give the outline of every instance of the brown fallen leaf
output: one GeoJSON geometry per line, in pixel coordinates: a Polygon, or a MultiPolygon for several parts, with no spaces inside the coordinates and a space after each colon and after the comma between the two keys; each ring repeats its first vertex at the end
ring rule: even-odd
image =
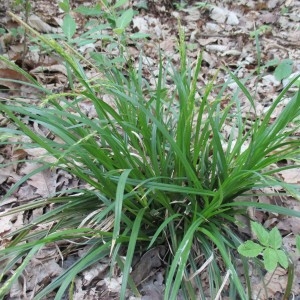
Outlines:
{"type": "Polygon", "coordinates": [[[28,155],[26,151],[22,149],[17,149],[13,151],[13,153],[12,160],[15,161],[21,160],[27,157],[27,155],[28,155]]]}
{"type": "Polygon", "coordinates": [[[4,183],[8,178],[9,177],[10,177],[13,172],[13,166],[11,165],[8,166],[3,168],[1,168],[0,177],[0,184],[4,183]]]}
{"type": "MultiPolygon", "coordinates": [[[[5,246],[5,244],[13,237],[8,237],[10,238],[5,237],[7,233],[18,230],[20,228],[24,225],[23,222],[23,215],[19,213],[7,215],[8,216],[3,216],[0,212],[0,249],[5,246]]],[[[5,209],[2,213],[6,213],[5,209]]]]}
{"type": "Polygon", "coordinates": [[[280,16],[276,14],[272,13],[263,13],[260,17],[260,21],[264,24],[272,24],[277,22],[280,16]]]}
{"type": "Polygon", "coordinates": [[[264,280],[259,282],[258,284],[254,284],[252,287],[252,295],[254,298],[251,299],[258,299],[265,300],[270,299],[269,296],[271,295],[275,295],[276,293],[283,294],[285,290],[287,283],[287,271],[284,269],[279,267],[273,272],[275,273],[268,273],[264,276],[264,280]]]}
{"type": "Polygon", "coordinates": [[[62,29],[51,26],[42,20],[39,16],[32,14],[30,16],[28,21],[30,26],[37,30],[38,32],[45,33],[59,33],[61,30],[62,29]]]}
{"type": "Polygon", "coordinates": [[[300,168],[297,168],[293,169],[289,169],[281,171],[280,174],[286,183],[299,184],[300,182],[300,168]]]}
{"type": "Polygon", "coordinates": [[[143,255],[139,261],[134,267],[132,273],[131,271],[131,275],[135,283],[138,285],[151,274],[151,271],[161,266],[162,264],[162,258],[165,254],[166,250],[164,246],[159,246],[157,247],[152,249],[148,251],[143,255]]]}
{"type": "Polygon", "coordinates": [[[21,85],[22,84],[14,81],[20,81],[26,82],[28,81],[23,75],[18,72],[8,68],[0,68],[0,85],[6,87],[12,91],[15,90],[19,89],[21,85]]]}
{"type": "MultiPolygon", "coordinates": [[[[57,176],[55,172],[54,172],[49,169],[47,169],[42,172],[35,174],[31,176],[27,183],[35,188],[36,188],[35,194],[42,197],[48,197],[54,193],[55,193],[56,187],[56,180],[57,176]]],[[[29,174],[35,170],[40,167],[40,165],[36,163],[25,163],[25,167],[21,169],[20,173],[25,175],[29,174]]]]}

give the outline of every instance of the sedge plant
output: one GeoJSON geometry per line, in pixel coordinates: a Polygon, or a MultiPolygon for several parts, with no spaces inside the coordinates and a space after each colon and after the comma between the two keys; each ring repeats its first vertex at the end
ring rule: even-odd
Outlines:
{"type": "MultiPolygon", "coordinates": [[[[265,115],[247,120],[243,118],[239,95],[242,91],[255,111],[255,99],[236,76],[230,72],[231,78],[219,90],[215,100],[210,97],[215,88],[214,79],[205,87],[198,86],[198,76],[201,71],[201,53],[193,66],[187,62],[183,32],[179,34],[180,66],[165,65],[161,58],[155,87],[150,86],[142,75],[142,61],[137,69],[129,66],[125,72],[112,65],[107,68],[104,61],[88,61],[73,49],[71,53],[68,47],[37,33],[19,20],[25,28],[60,56],[69,69],[70,80],[75,83],[71,91],[63,93],[53,93],[45,89],[29,75],[4,57],[0,59],[27,76],[28,82],[44,95],[40,105],[8,100],[0,102],[0,109],[16,128],[0,128],[1,133],[18,137],[27,136],[31,142],[15,142],[19,148],[44,148],[52,159],[39,159],[40,167],[34,173],[50,168],[61,168],[80,179],[88,188],[66,190],[63,196],[53,195],[46,199],[30,201],[24,205],[12,208],[1,216],[44,207],[52,207],[21,228],[7,234],[6,238],[11,240],[5,249],[0,250],[0,256],[3,263],[1,297],[7,294],[13,283],[20,276],[36,253],[46,245],[68,240],[76,242],[72,247],[81,248],[89,244],[88,251],[66,270],[46,286],[35,293],[33,299],[43,299],[54,290],[56,299],[61,299],[79,273],[105,257],[110,256],[112,268],[120,268],[123,276],[119,299],[125,299],[128,287],[135,295],[139,295],[138,289],[130,274],[133,258],[137,249],[147,250],[162,244],[167,248],[164,299],[176,299],[179,292],[187,299],[212,298],[225,294],[231,299],[248,299],[251,294],[250,280],[247,276],[247,259],[236,251],[241,242],[236,226],[235,214],[246,214],[246,208],[251,207],[280,214],[300,217],[300,213],[283,207],[251,201],[251,190],[269,186],[281,186],[297,197],[297,188],[280,181],[275,175],[280,170],[298,166],[300,143],[293,135],[300,126],[296,123],[300,112],[300,92],[293,95],[276,120],[272,120],[272,113],[278,104],[286,97],[293,81],[283,89],[265,115]],[[220,103],[228,85],[233,79],[239,88],[225,107],[220,103]],[[93,104],[98,117],[91,119],[80,109],[80,102],[89,99],[93,104]],[[56,139],[50,139],[33,128],[33,123],[50,131],[56,139]],[[237,257],[244,265],[245,283],[237,272],[237,257]],[[82,64],[94,69],[100,76],[88,78],[82,64]],[[208,275],[209,296],[201,278],[203,271],[208,275]],[[296,163],[285,167],[277,167],[276,162],[288,160],[296,163]],[[224,128],[229,120],[232,125],[232,131],[226,135],[224,128]],[[168,88],[171,79],[174,88],[168,88]],[[121,257],[125,252],[125,262],[121,257]]],[[[11,193],[29,178],[30,174],[14,185],[7,195],[11,193]]],[[[10,139],[0,142],[5,145],[11,143],[10,139]]],[[[67,250],[62,250],[63,255],[68,256],[67,250]]]]}

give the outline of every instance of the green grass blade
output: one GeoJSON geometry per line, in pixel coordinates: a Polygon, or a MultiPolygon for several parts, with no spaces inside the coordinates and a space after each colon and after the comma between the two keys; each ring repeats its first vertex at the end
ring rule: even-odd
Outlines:
{"type": "Polygon", "coordinates": [[[115,214],[114,225],[113,236],[111,246],[110,255],[111,255],[117,239],[119,235],[120,231],[122,215],[123,202],[124,196],[124,192],[127,179],[131,170],[129,169],[123,171],[119,179],[119,180],[116,192],[115,207],[115,214]]]}
{"type": "Polygon", "coordinates": [[[102,245],[96,245],[89,250],[85,256],[81,258],[71,266],[71,267],[58,277],[56,278],[46,287],[33,298],[35,300],[45,299],[46,296],[52,291],[57,288],[59,288],[54,299],[57,300],[61,299],[69,285],[70,285],[72,281],[78,273],[84,270],[101,259],[107,255],[109,251],[110,243],[107,243],[102,245]]]}
{"type": "Polygon", "coordinates": [[[123,276],[122,284],[120,292],[120,298],[121,300],[125,300],[127,283],[128,283],[128,278],[130,271],[131,266],[136,244],[137,243],[137,239],[140,229],[141,224],[146,208],[144,208],[139,211],[133,224],[132,230],[126,256],[126,260],[124,265],[123,276]]]}
{"type": "Polygon", "coordinates": [[[181,283],[191,247],[194,233],[198,228],[203,221],[202,219],[198,219],[191,224],[179,245],[174,257],[169,271],[167,275],[166,286],[165,290],[164,299],[169,300],[173,300],[177,299],[177,296],[181,283]]]}
{"type": "Polygon", "coordinates": [[[167,225],[172,221],[177,218],[181,217],[181,215],[179,214],[174,214],[172,215],[166,219],[164,221],[159,227],[156,231],[151,240],[149,245],[147,249],[150,249],[153,244],[154,244],[158,237],[167,225]]]}
{"type": "Polygon", "coordinates": [[[0,297],[2,300],[7,293],[16,280],[17,280],[24,270],[29,262],[33,257],[36,253],[43,245],[34,245],[24,259],[20,265],[14,272],[12,276],[7,280],[4,283],[0,288],[0,297]]]}

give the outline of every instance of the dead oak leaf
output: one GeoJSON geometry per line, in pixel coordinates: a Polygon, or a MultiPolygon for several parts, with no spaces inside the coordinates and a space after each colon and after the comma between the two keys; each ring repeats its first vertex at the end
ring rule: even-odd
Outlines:
{"type": "MultiPolygon", "coordinates": [[[[49,169],[44,170],[41,172],[34,174],[28,179],[27,183],[35,188],[36,188],[35,194],[42,197],[48,197],[54,193],[55,193],[56,187],[56,180],[57,176],[56,173],[49,168],[49,169]]],[[[21,171],[23,175],[27,175],[36,171],[40,166],[41,168],[41,164],[35,163],[26,163],[24,167],[21,170],[21,171]]]]}
{"type": "Polygon", "coordinates": [[[252,293],[253,299],[257,299],[266,300],[273,296],[277,293],[281,293],[280,294],[284,293],[287,283],[287,271],[279,267],[273,272],[275,273],[267,273],[264,278],[264,279],[259,281],[257,284],[253,284],[252,289],[252,293]],[[269,283],[266,285],[267,281],[269,283]]]}
{"type": "Polygon", "coordinates": [[[4,216],[0,214],[1,225],[0,228],[0,237],[2,237],[7,233],[13,230],[15,231],[23,226],[23,223],[22,214],[4,215],[6,216],[4,216]]]}
{"type": "Polygon", "coordinates": [[[62,29],[51,26],[47,23],[42,20],[39,16],[33,14],[29,17],[28,21],[30,26],[37,30],[38,32],[47,33],[59,33],[61,30],[62,29]]]}
{"type": "Polygon", "coordinates": [[[294,169],[290,169],[281,171],[280,174],[284,181],[284,182],[294,184],[299,184],[300,182],[300,168],[296,168],[294,169]]]}
{"type": "Polygon", "coordinates": [[[25,76],[14,70],[7,68],[1,68],[0,66],[0,85],[6,87],[13,93],[20,88],[21,84],[20,82],[26,82],[28,81],[25,76]]]}
{"type": "Polygon", "coordinates": [[[273,24],[277,22],[280,16],[273,13],[265,13],[260,16],[260,21],[264,24],[273,24]]]}
{"type": "Polygon", "coordinates": [[[277,228],[282,232],[284,231],[288,233],[292,232],[296,235],[300,233],[300,219],[295,217],[290,217],[286,219],[285,219],[277,224],[277,228]]]}
{"type": "Polygon", "coordinates": [[[14,169],[14,165],[8,165],[8,166],[1,168],[0,169],[0,185],[4,183],[5,182],[9,184],[17,182],[19,179],[20,181],[20,176],[16,173],[14,169]]]}
{"type": "Polygon", "coordinates": [[[152,270],[161,266],[162,264],[162,258],[165,254],[166,250],[164,246],[158,246],[158,247],[151,249],[142,256],[139,262],[135,265],[133,270],[131,273],[131,275],[133,279],[136,284],[139,284],[146,278],[150,275],[152,270]]]}
{"type": "Polygon", "coordinates": [[[25,272],[26,276],[24,284],[14,285],[14,289],[11,289],[10,294],[10,299],[19,299],[22,294],[24,290],[28,292],[33,291],[37,289],[42,286],[49,284],[53,278],[61,274],[63,270],[55,261],[54,259],[44,262],[37,259],[32,259],[28,266],[26,267],[25,272]]]}
{"type": "Polygon", "coordinates": [[[20,201],[26,201],[30,200],[38,198],[37,197],[37,195],[35,193],[35,188],[32,186],[27,184],[25,185],[20,187],[17,194],[19,202],[20,201]]]}

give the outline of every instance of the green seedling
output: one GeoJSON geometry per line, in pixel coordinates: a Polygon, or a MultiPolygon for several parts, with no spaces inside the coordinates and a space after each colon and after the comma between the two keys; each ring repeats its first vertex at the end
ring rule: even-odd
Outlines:
{"type": "Polygon", "coordinates": [[[251,228],[254,235],[256,236],[257,242],[253,242],[251,239],[245,242],[238,247],[238,252],[244,256],[251,258],[252,257],[257,257],[262,254],[264,266],[268,272],[274,271],[279,263],[285,270],[288,266],[288,257],[286,253],[282,249],[282,238],[278,229],[279,228],[274,227],[271,231],[267,231],[261,224],[255,222],[251,222],[251,228]]]}
{"type": "Polygon", "coordinates": [[[69,0],[64,0],[60,2],[59,3],[59,8],[63,10],[64,12],[69,13],[71,9],[70,6],[69,0]]]}
{"type": "Polygon", "coordinates": [[[265,34],[271,31],[272,29],[272,27],[268,25],[263,25],[261,26],[255,30],[250,32],[250,36],[251,38],[255,38],[255,36],[260,36],[265,34]]]}
{"type": "Polygon", "coordinates": [[[293,68],[293,61],[290,59],[285,59],[281,61],[277,66],[274,73],[275,78],[280,81],[283,79],[287,78],[292,74],[293,68]]]}

